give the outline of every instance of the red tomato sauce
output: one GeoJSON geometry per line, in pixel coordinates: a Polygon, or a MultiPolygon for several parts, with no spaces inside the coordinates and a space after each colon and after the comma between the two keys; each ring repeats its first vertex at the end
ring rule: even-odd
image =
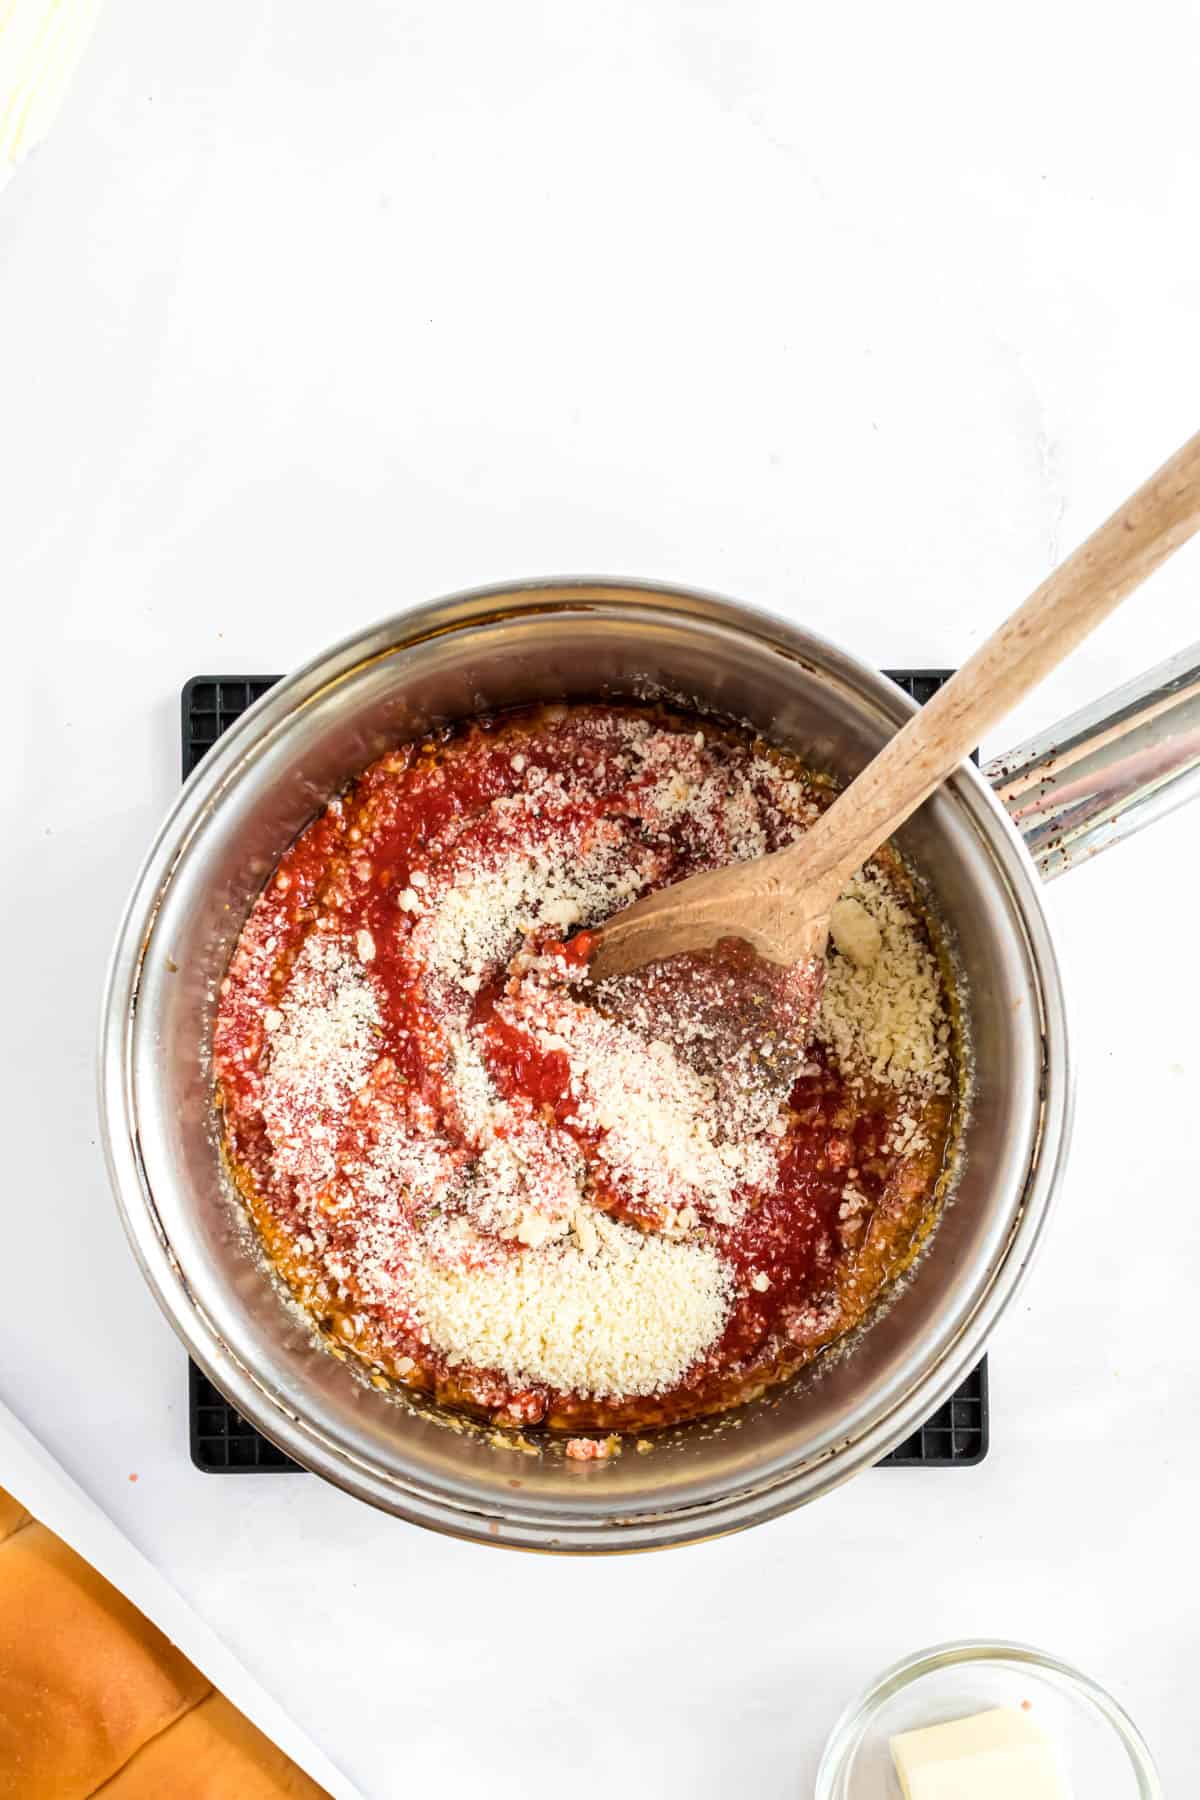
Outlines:
{"type": "MultiPolygon", "coordinates": [[[[417,1247],[462,1218],[464,1266],[493,1265],[538,1250],[478,1226],[480,1140],[460,1062],[464,1041],[503,1116],[494,1133],[502,1145],[528,1141],[526,1217],[542,1203],[534,1176],[543,1150],[553,1180],[577,1179],[588,1206],[641,1231],[662,1229],[665,1201],[630,1182],[606,1160],[611,1129],[581,1117],[570,1057],[515,1021],[508,1001],[512,952],[557,951],[566,969],[587,967],[590,916],[573,937],[557,916],[500,945],[500,962],[477,978],[452,934],[442,967],[439,930],[470,872],[495,868],[498,893],[512,868],[561,866],[567,886],[595,862],[597,894],[626,852],[643,892],[748,851],[779,848],[828,801],[829,792],[784,758],[697,720],[647,709],[574,707],[488,719],[392,751],[361,774],[285,852],[246,923],[221,990],[213,1057],[228,1160],[272,1262],[328,1339],[376,1373],[505,1423],[638,1430],[724,1409],[784,1378],[862,1320],[914,1253],[933,1218],[952,1116],[949,1099],[848,1080],[820,1043],[780,1101],[781,1128],[770,1180],[735,1189],[693,1228],[728,1269],[729,1302],[719,1333],[666,1388],[610,1394],[562,1387],[511,1368],[469,1364],[431,1338],[402,1275],[417,1247]],[[342,1032],[328,1059],[308,1047],[305,981],[342,1032]],[[919,1121],[919,1148],[903,1155],[888,1148],[902,1113],[919,1121]],[[677,762],[694,801],[676,804],[677,762]],[[309,964],[327,942],[330,968],[309,964]]],[[[699,1007],[700,976],[688,980],[688,1004],[699,1007]]],[[[711,1017],[728,1012],[717,984],[711,1017]]]]}

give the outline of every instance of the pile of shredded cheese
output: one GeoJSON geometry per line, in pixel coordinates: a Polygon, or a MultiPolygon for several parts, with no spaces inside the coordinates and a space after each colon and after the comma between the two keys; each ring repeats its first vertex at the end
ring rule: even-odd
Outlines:
{"type": "Polygon", "coordinates": [[[859,1085],[866,1079],[903,1091],[907,1088],[942,1094],[949,1091],[951,1079],[951,1028],[945,1009],[937,958],[920,934],[913,912],[881,870],[869,865],[852,879],[846,894],[873,929],[865,935],[861,924],[852,924],[846,953],[837,952],[837,921],[834,926],[834,953],[828,957],[824,994],[818,1030],[844,1076],[859,1085]],[[864,940],[871,953],[864,957],[864,940]]]}
{"type": "Polygon", "coordinates": [[[336,1169],[337,1125],[364,1084],[375,1061],[371,1035],[380,1020],[376,999],[352,952],[324,933],[313,933],[304,944],[280,1007],[268,1010],[263,1020],[268,1042],[269,1076],[264,1086],[262,1113],[274,1146],[276,1168],[290,1176],[307,1193],[331,1179],[336,1169]]]}
{"type": "Polygon", "coordinates": [[[636,1015],[629,1021],[602,1013],[586,991],[576,992],[543,963],[517,982],[500,1015],[528,1032],[542,1051],[564,1055],[571,1071],[569,1123],[595,1134],[610,1181],[632,1204],[659,1213],[661,1228],[675,1235],[703,1218],[731,1225],[744,1209],[746,1194],[766,1183],[776,1173],[784,1124],[778,1097],[728,1064],[709,1068],[689,1058],[694,1021],[660,1011],[650,1031],[636,1015]]]}
{"type": "Polygon", "coordinates": [[[507,1258],[497,1268],[455,1268],[425,1259],[412,1269],[413,1298],[434,1342],[444,1348],[451,1363],[500,1369],[518,1380],[543,1382],[557,1389],[613,1397],[653,1393],[675,1385],[718,1336],[728,1310],[731,1282],[719,1256],[703,1243],[674,1241],[596,1215],[594,1249],[589,1253],[574,1238],[507,1258]]]}

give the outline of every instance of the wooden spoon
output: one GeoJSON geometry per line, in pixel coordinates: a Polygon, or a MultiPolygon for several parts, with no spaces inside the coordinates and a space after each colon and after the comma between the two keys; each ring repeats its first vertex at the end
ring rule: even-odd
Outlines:
{"type": "Polygon", "coordinates": [[[600,980],[685,951],[700,950],[729,937],[742,939],[771,962],[793,965],[824,956],[830,913],[850,878],[969,753],[991,726],[1074,649],[1119,603],[1200,527],[1200,438],[1198,433],[1053,573],[897,734],[796,843],[770,855],[699,874],[646,896],[599,927],[591,963],[592,979],[600,980]]]}

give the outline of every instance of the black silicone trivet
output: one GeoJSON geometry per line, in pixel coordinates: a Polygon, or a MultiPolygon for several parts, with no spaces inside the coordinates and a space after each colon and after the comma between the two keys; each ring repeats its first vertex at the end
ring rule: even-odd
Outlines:
{"type": "MultiPolygon", "coordinates": [[[[203,1472],[301,1472],[295,1463],[244,1419],[199,1369],[190,1364],[189,1406],[191,1459],[203,1472]]],[[[878,1466],[971,1467],[983,1461],[989,1449],[989,1410],[986,1357],[936,1413],[878,1466]]],[[[182,764],[184,777],[190,774],[219,736],[280,678],[271,676],[245,677],[205,676],[191,678],[182,689],[182,764]]],[[[950,671],[888,671],[892,679],[923,705],[948,678],[950,671]]]]}

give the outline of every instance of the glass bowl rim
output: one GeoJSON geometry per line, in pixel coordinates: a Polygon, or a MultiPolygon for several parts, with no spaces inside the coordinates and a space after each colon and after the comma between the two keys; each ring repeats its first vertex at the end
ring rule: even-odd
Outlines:
{"type": "Polygon", "coordinates": [[[1139,1800],[1164,1800],[1164,1791],[1151,1753],[1133,1719],[1106,1689],[1074,1666],[1034,1646],[1017,1641],[998,1639],[960,1639],[935,1645],[905,1657],[883,1670],[840,1714],[824,1746],[814,1788],[814,1800],[845,1800],[839,1785],[849,1752],[857,1746],[864,1728],[888,1699],[919,1679],[938,1670],[978,1662],[999,1661],[1028,1666],[1050,1674],[1090,1704],[1107,1723],[1126,1751],[1138,1786],[1139,1800]]]}

